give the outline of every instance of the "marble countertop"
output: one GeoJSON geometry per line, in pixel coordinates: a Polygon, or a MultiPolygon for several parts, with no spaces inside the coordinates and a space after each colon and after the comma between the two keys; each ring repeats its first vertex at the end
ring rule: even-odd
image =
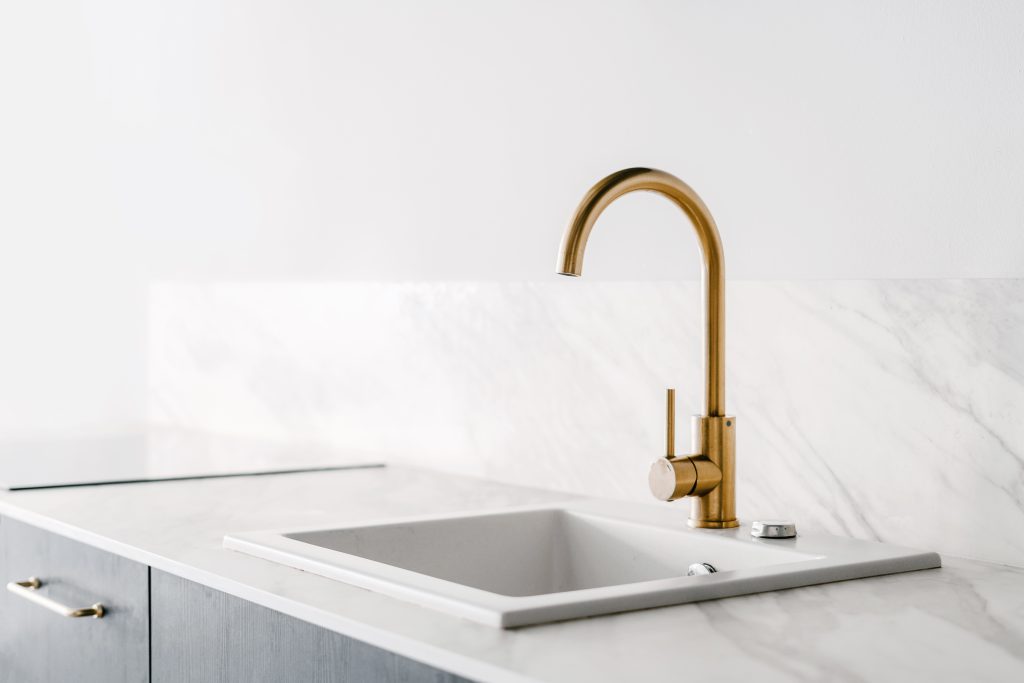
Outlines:
{"type": "Polygon", "coordinates": [[[684,676],[698,680],[862,680],[1024,680],[1024,569],[945,557],[940,569],[508,630],[491,628],[294,569],[222,549],[222,536],[227,532],[332,524],[409,515],[492,509],[567,500],[568,495],[404,467],[6,492],[0,492],[1,513],[246,599],[451,672],[482,681],[676,681],[684,676]]]}

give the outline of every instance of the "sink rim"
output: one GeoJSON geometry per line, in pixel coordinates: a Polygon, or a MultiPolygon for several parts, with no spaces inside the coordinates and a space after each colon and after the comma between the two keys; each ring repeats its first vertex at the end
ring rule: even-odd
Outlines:
{"type": "Polygon", "coordinates": [[[800,535],[793,539],[758,539],[750,536],[749,523],[732,530],[691,529],[677,508],[666,510],[647,505],[585,499],[546,504],[369,519],[295,528],[227,533],[222,547],[497,627],[508,628],[559,620],[706,600],[937,567],[942,565],[938,553],[822,534],[800,535]],[[793,551],[794,561],[725,571],[703,576],[681,576],[539,594],[517,596],[501,594],[292,538],[302,534],[534,512],[553,511],[623,523],[658,528],[716,542],[793,551]]]}
{"type": "MultiPolygon", "coordinates": [[[[368,567],[381,572],[383,567],[402,570],[402,577],[409,580],[409,574],[426,577],[458,586],[480,590],[487,594],[518,598],[527,597],[541,597],[638,584],[648,584],[667,579],[686,579],[693,578],[675,572],[670,576],[619,581],[590,586],[521,594],[491,589],[388,561],[371,557],[375,550],[372,546],[363,553],[328,546],[300,536],[390,528],[424,524],[429,525],[451,521],[517,517],[521,518],[537,513],[556,513],[554,528],[549,530],[557,540],[567,541],[574,536],[579,537],[579,521],[584,523],[584,529],[607,532],[637,527],[636,542],[615,539],[625,552],[650,550],[650,540],[640,535],[649,530],[674,535],[690,531],[689,527],[673,524],[656,523],[650,520],[639,521],[609,514],[577,509],[564,505],[545,505],[496,510],[483,512],[407,517],[379,522],[360,523],[310,531],[296,530],[279,534],[287,539],[313,545],[331,552],[365,561],[368,567]]],[[[769,551],[775,560],[758,566],[782,565],[821,559],[821,555],[815,555],[778,544],[755,539],[752,544],[769,551]]],[[[726,547],[743,545],[731,538],[699,533],[687,534],[703,545],[726,547]]],[[[742,568],[725,569],[720,564],[718,573],[724,575],[742,568]]],[[[713,559],[695,552],[695,559],[707,560],[713,559]]],[[[552,537],[541,531],[543,543],[552,537]]],[[[528,527],[535,520],[522,520],[528,527]]],[[[425,532],[436,534],[439,530],[435,528],[425,532]]]]}

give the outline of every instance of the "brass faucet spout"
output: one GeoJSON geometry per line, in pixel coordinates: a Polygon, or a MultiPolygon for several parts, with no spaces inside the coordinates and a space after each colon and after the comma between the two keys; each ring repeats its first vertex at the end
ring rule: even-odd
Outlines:
{"type": "Polygon", "coordinates": [[[682,209],[694,226],[703,256],[702,286],[704,303],[704,377],[705,381],[704,414],[692,417],[692,455],[676,457],[674,450],[674,391],[669,389],[667,415],[667,455],[652,464],[649,480],[652,493],[660,499],[669,501],[684,497],[693,498],[689,522],[691,526],[705,528],[730,528],[739,525],[735,513],[735,418],[725,414],[725,374],[724,351],[725,306],[724,257],[719,233],[711,214],[698,195],[683,181],[665,172],[644,168],[630,168],[611,174],[592,187],[578,207],[564,235],[559,256],[558,273],[580,277],[587,242],[594,225],[605,208],[622,195],[639,190],[652,191],[666,196],[682,209]]]}
{"type": "Polygon", "coordinates": [[[593,186],[580,203],[564,235],[558,260],[558,273],[577,277],[582,274],[584,252],[591,232],[598,218],[607,206],[624,194],[640,190],[656,192],[667,197],[683,210],[694,226],[701,248],[703,259],[702,281],[705,327],[704,348],[705,400],[704,415],[711,417],[725,416],[725,374],[724,351],[725,325],[724,291],[725,287],[723,250],[716,225],[708,209],[693,189],[671,174],[649,168],[630,168],[611,174],[593,186]]]}

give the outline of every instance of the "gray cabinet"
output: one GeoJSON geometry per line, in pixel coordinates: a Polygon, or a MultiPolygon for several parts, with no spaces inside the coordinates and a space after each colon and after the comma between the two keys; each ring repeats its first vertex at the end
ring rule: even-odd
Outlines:
{"type": "Polygon", "coordinates": [[[121,557],[8,518],[0,518],[0,631],[0,683],[99,682],[122,682],[141,683],[149,680],[149,568],[121,557]],[[26,580],[36,576],[42,584],[37,593],[69,607],[80,608],[100,603],[106,608],[103,618],[71,618],[60,615],[2,588],[9,582],[26,580]]]}
{"type": "Polygon", "coordinates": [[[349,683],[456,683],[466,680],[247,601],[154,569],[152,575],[152,683],[178,683],[185,681],[228,683],[349,683]]]}
{"type": "Polygon", "coordinates": [[[106,611],[101,619],[64,617],[22,596],[0,588],[0,683],[262,683],[462,683],[461,678],[229,595],[9,518],[0,517],[0,584],[37,577],[42,583],[36,594],[72,608],[85,608],[100,602],[106,611]]]}

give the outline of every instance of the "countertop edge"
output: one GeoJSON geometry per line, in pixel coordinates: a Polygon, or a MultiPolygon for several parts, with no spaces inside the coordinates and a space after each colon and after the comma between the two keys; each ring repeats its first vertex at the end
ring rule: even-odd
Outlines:
{"type": "Polygon", "coordinates": [[[0,500],[0,515],[5,516],[176,576],[254,603],[303,621],[453,674],[471,679],[499,683],[537,683],[537,679],[521,675],[449,650],[442,649],[326,611],[317,609],[301,602],[264,591],[164,557],[22,508],[8,501],[0,500]]]}

